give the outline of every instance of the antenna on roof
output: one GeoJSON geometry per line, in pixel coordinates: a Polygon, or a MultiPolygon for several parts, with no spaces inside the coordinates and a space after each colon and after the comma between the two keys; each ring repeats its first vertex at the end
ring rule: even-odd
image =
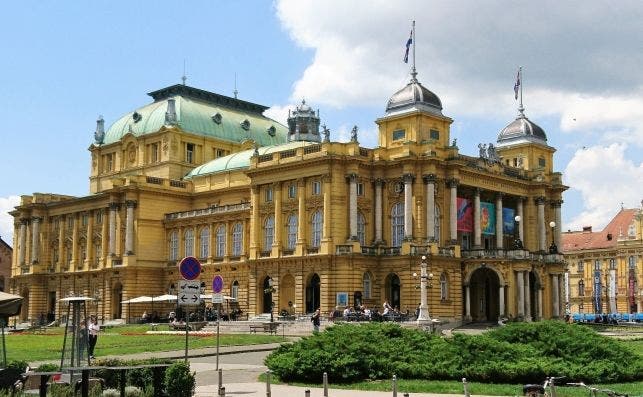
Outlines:
{"type": "Polygon", "coordinates": [[[182,79],[182,84],[185,85],[186,85],[186,79],[187,81],[186,72],[186,62],[184,58],[183,65],[183,75],[181,79],[182,79]]]}
{"type": "Polygon", "coordinates": [[[234,88],[233,95],[234,93],[234,98],[237,99],[238,92],[237,87],[237,74],[235,71],[234,84],[234,88]]]}

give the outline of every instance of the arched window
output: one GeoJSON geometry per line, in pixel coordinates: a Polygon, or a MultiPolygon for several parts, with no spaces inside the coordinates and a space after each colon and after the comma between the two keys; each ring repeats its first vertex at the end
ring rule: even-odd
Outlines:
{"type": "Polygon", "coordinates": [[[448,282],[446,273],[442,273],[440,276],[440,296],[441,300],[448,300],[448,282]]]}
{"type": "Polygon", "coordinates": [[[67,242],[65,249],[66,251],[66,265],[69,266],[70,266],[73,256],[73,251],[71,242],[67,242]]]}
{"type": "Polygon", "coordinates": [[[191,227],[185,231],[184,236],[184,256],[186,257],[190,256],[194,256],[194,231],[191,227]]]}
{"type": "Polygon", "coordinates": [[[231,289],[231,298],[233,298],[233,301],[237,302],[238,300],[239,284],[237,280],[235,280],[232,282],[231,289]]]}
{"type": "Polygon", "coordinates": [[[274,239],[274,216],[271,215],[266,218],[264,225],[264,251],[268,251],[271,249],[274,239]]]}
{"type": "Polygon", "coordinates": [[[225,254],[226,235],[225,226],[221,225],[217,227],[216,232],[216,257],[220,258],[224,256],[225,254]]]}
{"type": "Polygon", "coordinates": [[[371,297],[371,292],[372,286],[371,277],[370,273],[366,272],[363,275],[363,298],[366,299],[370,299],[371,297]]]}
{"type": "Polygon", "coordinates": [[[365,245],[365,225],[366,223],[364,215],[360,212],[358,212],[357,217],[357,238],[359,242],[361,245],[365,245]]]}
{"type": "Polygon", "coordinates": [[[434,226],[435,224],[434,235],[435,241],[440,242],[440,235],[441,231],[440,224],[440,217],[441,219],[440,213],[440,209],[436,204],[435,209],[435,217],[434,226]]]}
{"type": "Polygon", "coordinates": [[[584,280],[580,280],[578,283],[578,296],[585,296],[585,285],[584,280]]]}
{"type": "Polygon", "coordinates": [[[294,250],[296,245],[298,228],[298,218],[296,214],[292,214],[288,217],[287,228],[287,249],[294,250]]]}
{"type": "Polygon", "coordinates": [[[628,261],[628,265],[629,269],[635,269],[636,267],[636,260],[635,256],[629,256],[628,261]]]}
{"type": "Polygon", "coordinates": [[[98,266],[98,261],[101,256],[102,256],[101,243],[101,239],[97,238],[95,238],[93,243],[94,249],[94,254],[93,263],[98,266]]]}
{"type": "Polygon", "coordinates": [[[170,235],[169,244],[169,260],[174,261],[178,260],[179,255],[178,252],[178,232],[176,231],[172,231],[170,235]]]}
{"type": "Polygon", "coordinates": [[[241,223],[237,223],[233,226],[232,233],[232,256],[236,257],[241,255],[242,251],[243,236],[242,235],[243,228],[241,223]]]}
{"type": "Polygon", "coordinates": [[[208,226],[207,226],[203,228],[202,229],[200,235],[200,258],[206,258],[209,256],[210,252],[210,230],[208,226]]]}
{"type": "Polygon", "coordinates": [[[323,216],[321,210],[317,210],[312,217],[312,222],[311,227],[312,225],[311,236],[311,246],[316,248],[320,246],[321,240],[323,221],[323,216]]]}
{"type": "Polygon", "coordinates": [[[81,239],[80,242],[80,255],[79,260],[80,258],[80,263],[77,264],[78,267],[82,267],[84,262],[87,258],[87,243],[85,239],[81,239]]]}
{"type": "Polygon", "coordinates": [[[394,247],[400,247],[404,238],[404,204],[398,201],[393,207],[391,213],[391,245],[394,247]]]}
{"type": "Polygon", "coordinates": [[[53,262],[52,265],[56,265],[59,261],[60,257],[59,256],[58,242],[56,241],[55,240],[52,244],[52,258],[53,262]]]}

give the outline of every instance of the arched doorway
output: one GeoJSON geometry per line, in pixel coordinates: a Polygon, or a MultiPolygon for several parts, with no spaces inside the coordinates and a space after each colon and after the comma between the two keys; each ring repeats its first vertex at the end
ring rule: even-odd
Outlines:
{"type": "Polygon", "coordinates": [[[279,300],[279,305],[278,309],[280,314],[284,310],[290,314],[294,314],[295,292],[295,280],[292,274],[286,274],[282,279],[280,283],[279,300]]]}
{"type": "Polygon", "coordinates": [[[400,284],[401,286],[400,278],[395,273],[391,273],[386,277],[385,284],[385,298],[393,308],[397,308],[400,309],[401,300],[400,293],[400,284]]]}
{"type": "Polygon", "coordinates": [[[306,313],[311,313],[320,307],[320,278],[318,274],[314,273],[310,278],[306,285],[305,300],[306,313]]]}
{"type": "Polygon", "coordinates": [[[123,288],[121,282],[116,282],[113,287],[112,292],[112,319],[118,319],[122,318],[122,292],[123,288]]]}
{"type": "Polygon", "coordinates": [[[262,284],[263,288],[263,296],[262,309],[262,313],[270,313],[272,309],[273,299],[273,287],[271,284],[272,277],[266,276],[262,284]]]}
{"type": "Polygon", "coordinates": [[[498,276],[494,270],[486,267],[483,267],[475,270],[471,276],[469,284],[470,290],[471,318],[475,322],[494,322],[498,320],[499,316],[499,291],[500,281],[498,276]]]}
{"type": "Polygon", "coordinates": [[[540,281],[537,274],[531,270],[529,273],[529,291],[530,307],[529,305],[530,312],[526,313],[531,320],[535,321],[540,319],[538,313],[539,313],[538,291],[540,288],[540,281]]]}
{"type": "Polygon", "coordinates": [[[21,321],[28,321],[29,319],[29,290],[28,288],[24,288],[21,292],[20,294],[23,298],[23,300],[21,308],[20,317],[21,321]]]}

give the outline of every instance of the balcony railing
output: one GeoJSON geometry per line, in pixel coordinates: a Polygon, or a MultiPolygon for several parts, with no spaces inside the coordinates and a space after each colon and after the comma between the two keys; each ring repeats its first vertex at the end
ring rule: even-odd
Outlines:
{"type": "Polygon", "coordinates": [[[349,244],[339,244],[335,246],[336,250],[336,255],[345,255],[353,253],[353,245],[349,244]]]}
{"type": "Polygon", "coordinates": [[[469,250],[462,250],[460,255],[464,258],[509,259],[539,261],[547,263],[561,263],[564,259],[562,254],[555,254],[533,253],[527,250],[521,249],[512,249],[508,250],[500,249],[471,249],[469,250]]]}
{"type": "Polygon", "coordinates": [[[249,202],[244,202],[244,203],[228,205],[216,206],[212,206],[207,208],[187,211],[171,213],[165,215],[165,219],[168,220],[182,219],[203,216],[239,211],[249,210],[251,206],[249,202]]]}

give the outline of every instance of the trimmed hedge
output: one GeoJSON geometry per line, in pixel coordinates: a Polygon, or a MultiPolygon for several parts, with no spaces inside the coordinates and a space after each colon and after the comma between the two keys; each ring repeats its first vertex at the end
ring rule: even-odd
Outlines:
{"type": "Polygon", "coordinates": [[[464,377],[471,381],[487,382],[524,383],[541,382],[546,376],[565,376],[576,381],[595,383],[625,382],[643,379],[643,358],[625,349],[620,342],[600,335],[588,328],[554,321],[531,323],[513,323],[481,335],[456,334],[453,338],[446,339],[413,329],[405,329],[394,323],[339,324],[290,345],[283,345],[267,357],[265,363],[278,376],[285,381],[319,382],[326,371],[334,383],[359,381],[367,379],[390,379],[394,374],[405,379],[459,380],[464,377]]]}

